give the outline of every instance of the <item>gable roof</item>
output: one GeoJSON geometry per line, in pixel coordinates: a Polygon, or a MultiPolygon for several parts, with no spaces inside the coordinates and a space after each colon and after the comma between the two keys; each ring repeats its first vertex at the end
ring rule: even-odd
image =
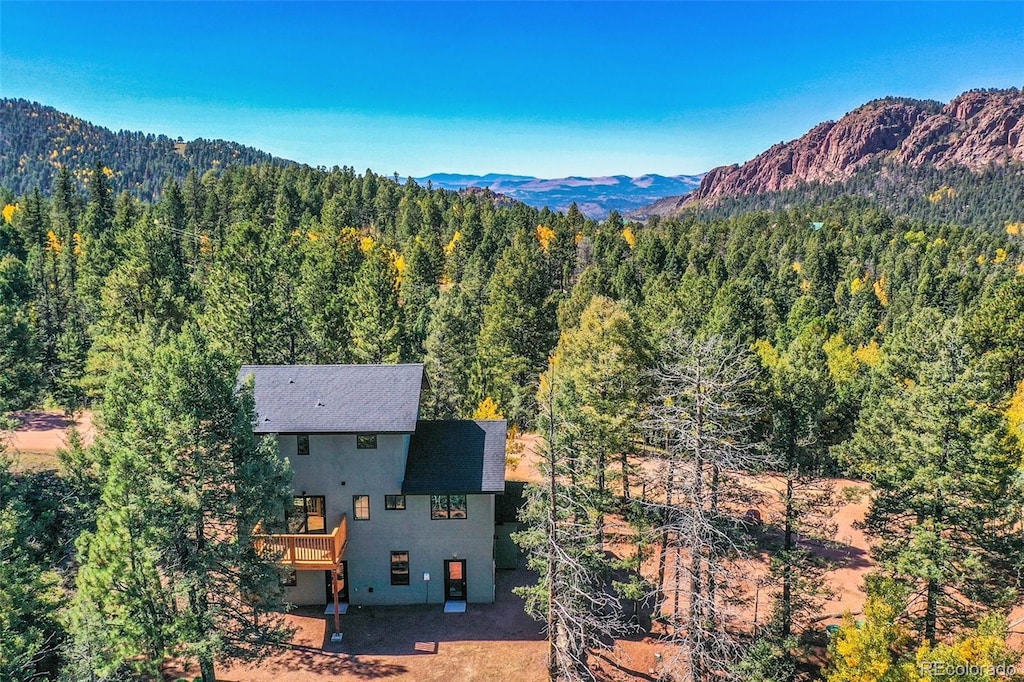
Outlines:
{"type": "Polygon", "coordinates": [[[505,420],[447,421],[420,421],[411,437],[402,494],[504,493],[506,425],[505,420]]]}
{"type": "Polygon", "coordinates": [[[411,433],[416,427],[424,372],[422,363],[397,365],[243,365],[239,373],[239,384],[253,375],[256,418],[255,433],[411,433]]]}

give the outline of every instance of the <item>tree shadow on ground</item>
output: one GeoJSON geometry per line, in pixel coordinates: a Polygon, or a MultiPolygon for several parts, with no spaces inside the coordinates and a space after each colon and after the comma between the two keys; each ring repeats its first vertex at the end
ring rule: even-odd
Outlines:
{"type": "Polygon", "coordinates": [[[525,613],[523,600],[511,592],[514,587],[531,584],[536,581],[536,574],[523,568],[512,571],[497,571],[496,576],[496,601],[492,604],[468,604],[466,613],[444,613],[442,604],[426,604],[407,606],[350,606],[347,614],[341,617],[341,631],[345,634],[341,643],[329,642],[333,624],[328,616],[323,645],[324,651],[342,652],[355,656],[414,656],[435,654],[446,642],[467,641],[538,641],[544,639],[540,624],[525,613]]]}
{"type": "MultiPolygon", "coordinates": [[[[842,541],[824,541],[802,537],[797,542],[798,547],[809,550],[816,556],[820,557],[832,564],[834,568],[857,569],[869,568],[874,565],[869,555],[864,549],[842,541]]],[[[754,537],[759,553],[769,555],[780,550],[783,544],[783,531],[771,525],[767,525],[755,532],[754,537]]]]}
{"type": "Polygon", "coordinates": [[[73,417],[66,415],[49,412],[24,411],[12,415],[17,423],[17,431],[40,431],[63,430],[77,425],[73,417]]]}
{"type": "Polygon", "coordinates": [[[599,669],[595,671],[598,680],[611,682],[615,680],[620,680],[621,676],[610,672],[606,667],[627,675],[630,680],[646,680],[650,682],[655,682],[658,678],[638,670],[628,667],[632,662],[628,660],[620,660],[616,657],[611,657],[602,652],[598,652],[595,657],[604,663],[599,669]]]}
{"type": "Polygon", "coordinates": [[[264,666],[269,671],[279,670],[291,672],[297,671],[318,676],[323,675],[353,677],[361,679],[381,679],[403,674],[409,672],[406,666],[363,658],[359,656],[346,653],[334,652],[307,646],[291,646],[287,651],[264,666]]]}

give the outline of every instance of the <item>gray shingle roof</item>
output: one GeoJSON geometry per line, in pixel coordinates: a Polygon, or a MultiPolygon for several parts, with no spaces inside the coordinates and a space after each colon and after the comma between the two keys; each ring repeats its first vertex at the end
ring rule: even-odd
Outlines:
{"type": "Polygon", "coordinates": [[[506,426],[505,420],[489,420],[465,421],[420,421],[411,437],[404,481],[402,488],[403,494],[444,494],[504,492],[506,426]]]}
{"type": "Polygon", "coordinates": [[[254,432],[262,433],[411,433],[416,427],[424,373],[422,364],[398,365],[243,365],[239,373],[239,383],[252,374],[255,381],[254,394],[257,417],[254,432]]]}

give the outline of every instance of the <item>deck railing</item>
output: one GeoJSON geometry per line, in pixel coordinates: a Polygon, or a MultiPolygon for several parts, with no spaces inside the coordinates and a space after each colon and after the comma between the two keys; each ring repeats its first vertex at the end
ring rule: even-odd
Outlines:
{"type": "Polygon", "coordinates": [[[253,537],[257,550],[263,555],[282,563],[291,565],[298,569],[329,569],[340,564],[343,558],[347,542],[347,515],[343,514],[338,524],[330,534],[258,534],[253,537]]]}

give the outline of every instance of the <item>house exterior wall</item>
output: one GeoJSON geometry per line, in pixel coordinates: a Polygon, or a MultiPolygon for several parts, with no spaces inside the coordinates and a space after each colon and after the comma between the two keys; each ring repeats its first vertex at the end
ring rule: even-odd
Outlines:
{"type": "MultiPolygon", "coordinates": [[[[328,531],[336,526],[343,512],[349,515],[347,548],[349,603],[355,605],[438,603],[444,602],[444,560],[457,558],[466,561],[467,595],[468,602],[492,602],[494,598],[494,497],[490,494],[467,495],[467,519],[432,520],[429,495],[407,495],[405,510],[385,510],[385,495],[401,494],[410,435],[401,434],[377,434],[377,449],[357,449],[355,434],[309,435],[309,455],[298,456],[296,435],[278,436],[281,454],[288,459],[293,470],[295,495],[322,495],[325,499],[328,531]],[[391,551],[409,551],[410,585],[391,586],[391,551]],[[356,520],[353,507],[353,495],[370,495],[370,520],[356,520]],[[424,573],[430,573],[430,582],[423,581],[424,573]]],[[[324,571],[298,571],[296,587],[285,588],[285,600],[298,605],[323,604],[326,600],[324,571]]]]}

